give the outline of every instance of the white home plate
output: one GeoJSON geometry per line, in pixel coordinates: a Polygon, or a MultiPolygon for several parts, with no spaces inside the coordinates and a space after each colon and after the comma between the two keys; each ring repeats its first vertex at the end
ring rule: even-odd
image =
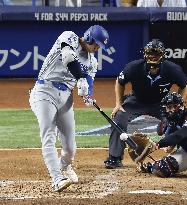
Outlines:
{"type": "Polygon", "coordinates": [[[140,193],[141,194],[147,193],[158,194],[173,194],[173,192],[169,191],[155,190],[138,190],[134,191],[131,191],[127,193],[138,194],[140,193]]]}

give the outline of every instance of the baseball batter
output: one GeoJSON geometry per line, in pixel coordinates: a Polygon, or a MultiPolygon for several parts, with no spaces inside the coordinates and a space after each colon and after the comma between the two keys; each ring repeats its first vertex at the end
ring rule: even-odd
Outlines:
{"type": "Polygon", "coordinates": [[[183,98],[180,94],[173,92],[175,93],[169,93],[162,101],[162,108],[163,108],[162,112],[164,117],[158,127],[158,134],[164,136],[156,145],[156,149],[164,148],[165,152],[170,154],[167,156],[151,164],[152,163],[143,164],[139,166],[140,171],[145,172],[151,173],[161,177],[170,177],[180,172],[187,170],[187,115],[187,111],[184,106],[183,98]],[[174,151],[175,146],[177,149],[174,151]]]}
{"type": "Polygon", "coordinates": [[[98,64],[94,54],[99,48],[106,49],[106,45],[108,44],[109,36],[106,30],[102,27],[98,25],[93,25],[84,34],[84,36],[80,38],[72,31],[65,31],[60,35],[52,47],[43,64],[34,87],[31,92],[29,101],[32,110],[36,116],[39,124],[42,147],[42,154],[46,165],[52,180],[52,186],[55,191],[61,191],[74,183],[78,182],[78,178],[71,165],[75,155],[76,150],[75,133],[75,126],[72,91],[77,83],[78,91],[78,95],[82,96],[84,103],[88,106],[92,106],[94,100],[91,98],[94,78],[97,71],[98,64]],[[59,160],[58,155],[55,145],[57,135],[61,142],[61,156],[59,160]]]}

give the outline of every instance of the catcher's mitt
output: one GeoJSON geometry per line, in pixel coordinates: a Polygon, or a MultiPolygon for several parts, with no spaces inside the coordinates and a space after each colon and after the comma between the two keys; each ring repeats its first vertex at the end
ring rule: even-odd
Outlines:
{"type": "Polygon", "coordinates": [[[154,151],[155,151],[156,147],[156,143],[150,140],[150,139],[146,134],[138,133],[134,132],[130,137],[138,146],[136,150],[134,150],[130,147],[128,147],[128,151],[129,155],[133,161],[137,162],[135,163],[143,162],[148,155],[154,151]]]}

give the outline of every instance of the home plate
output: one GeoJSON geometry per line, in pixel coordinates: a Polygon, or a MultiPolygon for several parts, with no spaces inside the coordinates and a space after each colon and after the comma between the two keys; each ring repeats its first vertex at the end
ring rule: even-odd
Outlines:
{"type": "Polygon", "coordinates": [[[134,191],[131,191],[127,193],[138,194],[143,194],[147,193],[158,194],[167,194],[165,195],[173,194],[173,192],[169,191],[155,190],[138,190],[134,191]]]}

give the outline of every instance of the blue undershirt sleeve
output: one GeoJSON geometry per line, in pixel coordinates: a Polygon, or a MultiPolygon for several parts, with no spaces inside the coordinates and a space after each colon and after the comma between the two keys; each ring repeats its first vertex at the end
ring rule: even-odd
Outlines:
{"type": "Polygon", "coordinates": [[[86,77],[89,87],[88,90],[88,95],[91,96],[93,95],[93,78],[89,75],[84,76],[86,77]]]}

